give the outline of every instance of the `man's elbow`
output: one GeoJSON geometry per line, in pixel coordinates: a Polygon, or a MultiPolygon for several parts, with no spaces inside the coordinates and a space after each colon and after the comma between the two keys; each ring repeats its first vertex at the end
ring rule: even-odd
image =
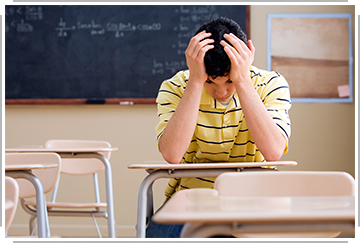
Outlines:
{"type": "Polygon", "coordinates": [[[176,148],[176,146],[168,146],[168,144],[164,141],[163,140],[161,136],[159,143],[159,145],[160,153],[161,153],[164,160],[171,164],[179,164],[183,156],[184,155],[179,153],[179,149],[176,148]]]}
{"type": "Polygon", "coordinates": [[[161,142],[160,145],[160,151],[164,160],[171,164],[179,164],[182,158],[182,156],[177,154],[177,150],[173,151],[175,150],[170,149],[170,147],[162,146],[161,142]]]}
{"type": "Polygon", "coordinates": [[[281,154],[275,153],[273,153],[265,157],[266,161],[270,162],[272,161],[276,161],[280,160],[281,156],[282,158],[282,152],[281,154]]]}
{"type": "Polygon", "coordinates": [[[264,156],[266,161],[270,162],[271,161],[276,161],[280,160],[280,159],[282,156],[284,152],[284,148],[285,147],[281,146],[280,147],[272,149],[266,156],[264,156]]]}
{"type": "Polygon", "coordinates": [[[181,160],[181,157],[175,155],[175,157],[173,153],[170,153],[162,152],[162,157],[163,155],[164,160],[171,164],[179,164],[181,160]]]}

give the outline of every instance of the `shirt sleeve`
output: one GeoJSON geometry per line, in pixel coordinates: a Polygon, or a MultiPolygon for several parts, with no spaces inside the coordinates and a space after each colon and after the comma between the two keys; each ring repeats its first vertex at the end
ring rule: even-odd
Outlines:
{"type": "Polygon", "coordinates": [[[157,113],[159,120],[158,124],[155,128],[158,142],[162,135],[165,129],[168,122],[174,113],[179,103],[185,89],[187,81],[187,75],[183,72],[178,72],[175,76],[168,80],[166,80],[161,84],[156,101],[157,107],[157,113]]]}
{"type": "Polygon", "coordinates": [[[262,78],[262,82],[258,83],[255,88],[256,88],[264,105],[278,127],[280,131],[286,140],[286,146],[284,152],[285,154],[288,150],[288,140],[291,134],[291,127],[290,118],[288,112],[291,107],[291,102],[290,95],[289,86],[287,82],[283,76],[277,72],[269,72],[264,76],[262,78]]]}

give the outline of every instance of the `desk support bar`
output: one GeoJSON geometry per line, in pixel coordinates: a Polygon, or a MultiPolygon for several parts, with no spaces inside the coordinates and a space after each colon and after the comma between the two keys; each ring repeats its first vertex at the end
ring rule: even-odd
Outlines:
{"type": "Polygon", "coordinates": [[[59,154],[61,158],[95,158],[101,160],[105,167],[106,190],[107,206],[108,219],[108,223],[109,233],[108,231],[109,238],[116,238],[116,226],[114,214],[113,192],[112,183],[112,175],[111,166],[109,160],[102,155],[98,153],[84,153],[80,152],[76,153],[66,153],[61,152],[57,153],[59,154]]]}
{"type": "Polygon", "coordinates": [[[46,209],[46,205],[44,191],[41,183],[39,179],[32,174],[31,172],[27,171],[9,171],[5,172],[6,176],[9,176],[15,179],[25,179],[29,181],[33,184],[36,191],[36,202],[38,210],[37,214],[38,232],[38,237],[41,238],[45,238],[50,237],[50,231],[48,223],[48,219],[46,209]]]}

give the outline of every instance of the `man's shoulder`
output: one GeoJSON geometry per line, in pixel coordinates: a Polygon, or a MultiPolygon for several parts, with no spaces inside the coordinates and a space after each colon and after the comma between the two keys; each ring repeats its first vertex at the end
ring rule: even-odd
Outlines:
{"type": "Polygon", "coordinates": [[[189,76],[189,71],[187,70],[178,71],[175,75],[170,78],[165,80],[161,83],[157,98],[158,99],[166,99],[169,97],[174,97],[181,98],[183,94],[186,87],[189,76]]]}
{"type": "Polygon", "coordinates": [[[271,83],[283,82],[287,82],[286,81],[282,75],[279,72],[275,71],[270,71],[258,68],[254,66],[251,66],[250,70],[251,76],[252,81],[253,79],[254,85],[264,86],[264,83],[268,83],[270,81],[276,81],[271,83]]]}
{"type": "Polygon", "coordinates": [[[269,71],[264,69],[258,68],[255,66],[251,66],[250,69],[251,76],[254,77],[258,78],[262,78],[266,77],[270,75],[271,76],[275,74],[278,74],[279,76],[278,72],[274,71],[269,71]]]}
{"type": "Polygon", "coordinates": [[[176,89],[180,88],[183,89],[186,87],[189,76],[189,71],[187,70],[182,70],[178,72],[175,75],[170,78],[163,81],[162,83],[162,87],[167,87],[170,89],[176,89]]]}

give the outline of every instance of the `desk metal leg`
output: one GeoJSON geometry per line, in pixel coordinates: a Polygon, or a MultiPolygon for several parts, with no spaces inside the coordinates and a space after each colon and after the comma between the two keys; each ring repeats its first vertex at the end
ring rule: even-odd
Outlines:
{"type": "Polygon", "coordinates": [[[59,153],[59,155],[63,158],[94,158],[98,159],[103,162],[105,166],[105,170],[106,190],[107,205],[108,221],[108,231],[109,238],[116,238],[116,226],[114,214],[113,190],[112,183],[112,175],[111,166],[109,160],[102,155],[98,153],[70,153],[72,154],[66,153],[59,153]]]}
{"type": "Polygon", "coordinates": [[[146,234],[146,224],[147,212],[148,194],[150,189],[151,191],[151,187],[156,179],[162,178],[166,178],[168,175],[167,171],[156,171],[151,173],[143,180],[143,181],[140,187],[138,199],[138,206],[137,223],[136,227],[137,233],[137,238],[145,238],[146,234]]]}
{"type": "Polygon", "coordinates": [[[37,211],[38,234],[39,239],[40,238],[45,238],[50,237],[50,232],[47,214],[46,204],[44,192],[42,185],[39,179],[34,175],[30,172],[26,171],[9,171],[5,174],[16,179],[26,179],[31,182],[34,186],[36,191],[36,202],[38,210],[37,211]]]}
{"type": "Polygon", "coordinates": [[[208,169],[196,170],[198,169],[193,170],[189,169],[175,170],[157,170],[153,171],[148,175],[146,176],[141,185],[139,190],[138,203],[137,225],[136,226],[137,234],[136,238],[146,238],[146,224],[147,224],[146,220],[148,217],[150,221],[148,209],[148,200],[149,200],[148,196],[154,181],[160,178],[182,178],[205,177],[216,177],[222,173],[227,172],[231,172],[238,171],[237,168],[226,168],[224,169],[208,169]]]}
{"type": "Polygon", "coordinates": [[[148,224],[149,223],[154,213],[153,197],[153,193],[152,186],[153,188],[153,183],[149,186],[148,190],[147,199],[147,207],[146,224],[148,224]]]}

